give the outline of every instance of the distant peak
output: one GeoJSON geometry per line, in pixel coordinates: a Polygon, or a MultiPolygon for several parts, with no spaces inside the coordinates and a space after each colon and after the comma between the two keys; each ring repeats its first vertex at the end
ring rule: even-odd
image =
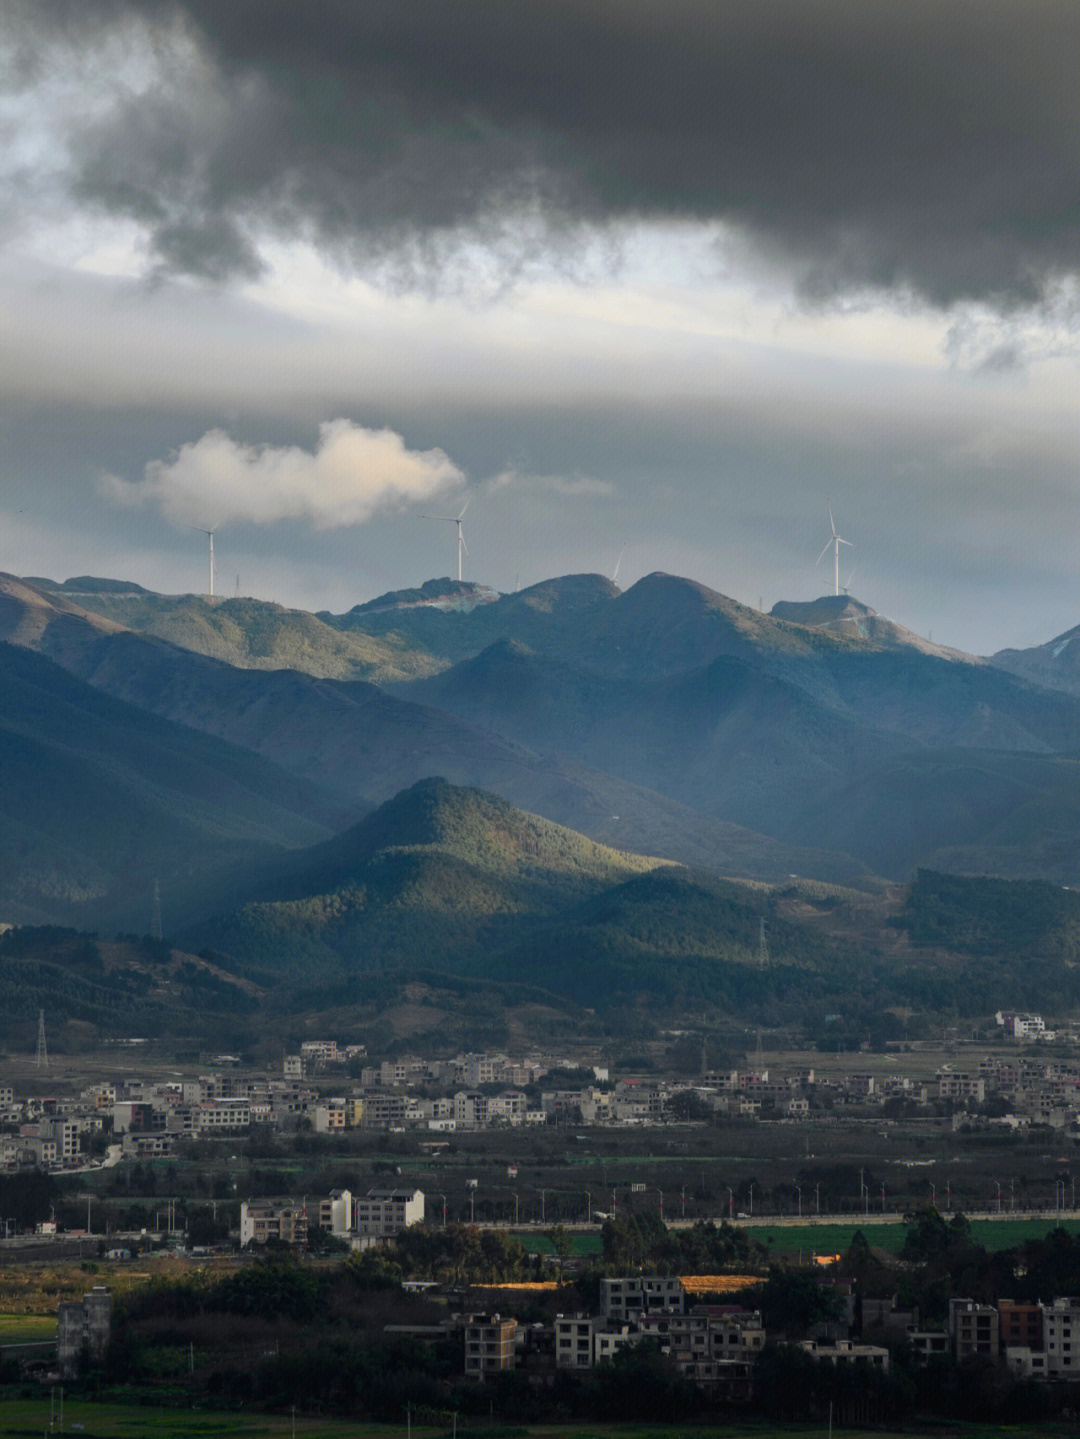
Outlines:
{"type": "Polygon", "coordinates": [[[560,606],[581,607],[614,599],[622,593],[618,585],[598,573],[587,573],[554,577],[503,597],[507,600],[528,605],[533,608],[551,610],[560,606]]]}
{"type": "Polygon", "coordinates": [[[772,618],[802,625],[813,626],[834,623],[846,617],[873,617],[876,613],[873,609],[847,594],[822,596],[814,600],[805,602],[779,601],[772,608],[769,614],[772,618]]]}
{"type": "Polygon", "coordinates": [[[57,588],[64,593],[70,595],[127,594],[145,595],[152,592],[137,583],[125,580],[88,576],[76,576],[66,580],[57,588]]]}
{"type": "Polygon", "coordinates": [[[354,606],[349,613],[356,614],[425,607],[451,611],[467,611],[480,605],[494,603],[499,597],[498,593],[489,587],[471,582],[459,581],[447,577],[425,581],[420,587],[388,592],[372,600],[354,606]]]}

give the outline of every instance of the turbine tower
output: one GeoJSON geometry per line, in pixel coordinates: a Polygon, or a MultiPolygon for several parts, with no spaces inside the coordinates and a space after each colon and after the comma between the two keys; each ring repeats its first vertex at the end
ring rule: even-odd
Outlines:
{"type": "Polygon", "coordinates": [[[209,599],[214,599],[215,573],[214,540],[215,530],[195,525],[190,528],[207,535],[209,544],[209,599]]]}
{"type": "Polygon", "coordinates": [[[153,940],[160,942],[163,938],[163,930],[161,910],[161,902],[160,881],[156,878],[154,882],[150,935],[153,940]]]}
{"type": "Polygon", "coordinates": [[[852,542],[842,538],[837,533],[830,502],[829,509],[829,514],[831,535],[815,563],[819,564],[831,547],[833,551],[834,563],[834,595],[839,596],[840,592],[839,569],[839,550],[841,545],[853,547],[852,542]]]}
{"type": "Polygon", "coordinates": [[[44,1010],[40,1008],[36,1057],[36,1068],[41,1069],[47,1069],[49,1064],[46,1039],[44,1010]]]}
{"type": "Polygon", "coordinates": [[[460,583],[463,578],[463,554],[467,555],[468,551],[464,539],[462,528],[462,520],[471,500],[466,500],[465,504],[457,517],[443,516],[423,513],[418,517],[427,519],[451,523],[457,526],[458,572],[457,578],[460,583]]]}

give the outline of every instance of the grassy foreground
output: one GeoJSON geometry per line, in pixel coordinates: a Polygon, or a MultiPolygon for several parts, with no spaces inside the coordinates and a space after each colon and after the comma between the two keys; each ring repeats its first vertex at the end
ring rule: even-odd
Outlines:
{"type": "MultiPolygon", "coordinates": [[[[380,1425],[288,1415],[275,1416],[206,1411],[150,1409],[146,1407],[65,1402],[63,1430],[55,1424],[51,1434],[79,1435],[83,1439],[272,1439],[295,1432],[299,1439],[397,1439],[405,1434],[405,1426],[380,1425]]],[[[611,1426],[602,1424],[553,1426],[460,1425],[458,1439],[479,1439],[490,1429],[491,1439],[648,1439],[702,1439],[718,1431],[711,1426],[611,1426]]],[[[49,1434],[50,1402],[47,1394],[41,1399],[0,1401],[0,1434],[34,1439],[49,1434]]],[[[741,1422],[722,1425],[723,1439],[826,1439],[828,1429],[820,1426],[778,1426],[741,1422]]],[[[980,1425],[942,1426],[934,1426],[934,1439],[1018,1439],[1021,1430],[980,1425]]],[[[1052,1439],[1076,1430],[1052,1425],[1025,1427],[1022,1434],[1052,1439]]],[[[444,1430],[412,1426],[414,1439],[442,1439],[444,1430]]],[[[876,1439],[902,1439],[899,1431],[874,1430],[876,1439]]]]}

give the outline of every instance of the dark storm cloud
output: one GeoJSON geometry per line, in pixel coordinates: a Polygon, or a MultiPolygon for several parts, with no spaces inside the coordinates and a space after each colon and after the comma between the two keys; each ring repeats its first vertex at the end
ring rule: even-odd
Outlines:
{"type": "Polygon", "coordinates": [[[156,94],[129,97],[73,138],[80,193],[149,224],[163,265],[204,274],[254,270],[260,234],[310,234],[328,249],[355,256],[437,232],[486,227],[531,201],[556,223],[644,216],[726,218],[796,265],[806,292],[825,295],[858,285],[912,286],[937,303],[972,295],[1008,300],[1036,299],[1048,275],[1075,269],[1080,259],[1080,162],[1077,157],[1080,8],[1071,0],[745,0],[620,0],[314,0],[185,0],[182,4],[36,0],[22,12],[24,29],[51,23],[55,43],[84,43],[94,30],[148,21],[165,29],[183,15],[212,63],[199,85],[165,79],[156,94]]]}

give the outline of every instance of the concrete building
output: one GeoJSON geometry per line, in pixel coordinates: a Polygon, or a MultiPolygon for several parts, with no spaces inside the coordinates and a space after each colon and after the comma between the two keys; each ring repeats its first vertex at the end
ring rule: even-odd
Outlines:
{"type": "Polygon", "coordinates": [[[1043,1348],[1046,1358],[1046,1375],[1051,1378],[1073,1378],[1080,1374],[1080,1297],[1057,1297],[1049,1305],[1042,1305],[1043,1333],[1043,1348]]]}
{"type": "Polygon", "coordinates": [[[585,1369],[591,1367],[593,1360],[593,1333],[598,1321],[591,1316],[582,1314],[558,1315],[554,1322],[555,1366],[564,1369],[585,1369]]]}
{"type": "Polygon", "coordinates": [[[953,1356],[958,1360],[972,1354],[985,1355],[996,1359],[999,1355],[999,1334],[1000,1330],[998,1310],[993,1306],[979,1304],[969,1299],[954,1299],[949,1300],[949,1331],[953,1349],[953,1356]]]}
{"type": "Polygon", "coordinates": [[[345,1238],[353,1226],[353,1200],[350,1190],[335,1190],[326,1198],[320,1200],[318,1207],[318,1226],[339,1238],[345,1238]]]}
{"type": "Polygon", "coordinates": [[[888,1372],[890,1358],[888,1349],[882,1346],[859,1344],[849,1340],[840,1339],[831,1344],[811,1339],[800,1342],[799,1347],[819,1361],[835,1364],[843,1362],[862,1364],[888,1372]]]}
{"type": "Polygon", "coordinates": [[[273,1239],[292,1246],[302,1246],[307,1243],[308,1221],[306,1208],[291,1200],[268,1199],[242,1202],[241,1207],[240,1240],[241,1248],[251,1244],[262,1245],[273,1239]]]}
{"type": "Polygon", "coordinates": [[[425,1215],[425,1196],[421,1190],[407,1188],[373,1188],[364,1196],[353,1201],[353,1228],[361,1237],[392,1238],[410,1225],[423,1223],[425,1215]]]}
{"type": "Polygon", "coordinates": [[[604,1318],[619,1321],[637,1318],[640,1314],[663,1310],[682,1313],[685,1307],[685,1295],[678,1277],[642,1276],[623,1278],[603,1278],[600,1282],[600,1306],[604,1318]]]}
{"type": "Polygon", "coordinates": [[[60,1373],[65,1378],[72,1378],[77,1371],[80,1358],[84,1353],[96,1364],[103,1360],[109,1342],[111,1315],[111,1296],[106,1286],[96,1285],[81,1301],[60,1304],[58,1311],[57,1347],[60,1373]]]}
{"type": "Polygon", "coordinates": [[[483,1381],[488,1375],[514,1368],[517,1321],[512,1318],[503,1319],[498,1314],[470,1316],[466,1321],[464,1333],[465,1343],[465,1374],[467,1379],[483,1381]]]}

